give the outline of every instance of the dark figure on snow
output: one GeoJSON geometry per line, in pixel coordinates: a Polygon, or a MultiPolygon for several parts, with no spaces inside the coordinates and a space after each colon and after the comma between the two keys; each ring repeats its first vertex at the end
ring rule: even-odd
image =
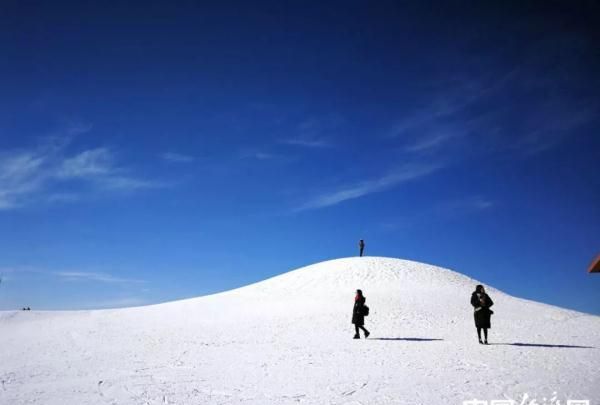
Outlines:
{"type": "Polygon", "coordinates": [[[483,286],[482,285],[478,285],[472,294],[471,299],[471,304],[474,308],[474,315],[475,325],[477,329],[478,338],[480,344],[488,344],[488,329],[491,328],[490,319],[493,312],[490,308],[493,304],[492,299],[487,295],[483,286]],[[484,342],[481,338],[481,332],[482,328],[484,332],[484,342]]]}
{"type": "Polygon", "coordinates": [[[363,255],[364,250],[365,246],[365,243],[363,239],[360,239],[359,243],[360,257],[364,256],[363,255]]]}
{"type": "Polygon", "coordinates": [[[366,339],[370,334],[370,332],[364,328],[364,322],[366,306],[365,303],[366,299],[363,295],[360,289],[356,291],[356,293],[352,318],[352,322],[355,326],[355,332],[354,339],[360,339],[359,329],[362,329],[366,339]]]}

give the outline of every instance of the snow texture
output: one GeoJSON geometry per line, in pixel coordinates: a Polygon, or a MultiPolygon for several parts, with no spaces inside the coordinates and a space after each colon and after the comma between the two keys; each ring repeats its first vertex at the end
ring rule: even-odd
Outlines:
{"type": "Polygon", "coordinates": [[[598,374],[600,367],[600,317],[517,298],[488,287],[488,293],[495,302],[489,346],[478,345],[469,296],[478,282],[456,272],[430,265],[390,258],[367,257],[338,259],[305,267],[249,286],[214,295],[150,306],[110,310],[0,312],[0,401],[1,405],[166,404],[459,404],[468,399],[492,400],[511,398],[519,404],[525,394],[541,403],[543,398],[557,397],[564,405],[567,399],[589,399],[592,405],[600,402],[598,374]],[[372,312],[365,322],[371,333],[369,339],[353,340],[354,329],[350,322],[355,289],[362,288],[372,312]]]}

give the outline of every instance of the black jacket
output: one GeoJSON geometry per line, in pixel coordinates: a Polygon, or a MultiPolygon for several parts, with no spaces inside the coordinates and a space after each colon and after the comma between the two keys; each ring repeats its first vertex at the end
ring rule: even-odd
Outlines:
{"type": "Polygon", "coordinates": [[[352,323],[358,326],[362,326],[364,325],[364,321],[363,308],[365,304],[366,299],[364,296],[356,300],[354,304],[352,319],[352,323]]]}
{"type": "Polygon", "coordinates": [[[481,328],[491,328],[490,318],[493,313],[489,308],[494,304],[491,298],[485,293],[481,294],[477,292],[473,292],[471,298],[471,305],[475,308],[474,317],[476,327],[481,328]]]}

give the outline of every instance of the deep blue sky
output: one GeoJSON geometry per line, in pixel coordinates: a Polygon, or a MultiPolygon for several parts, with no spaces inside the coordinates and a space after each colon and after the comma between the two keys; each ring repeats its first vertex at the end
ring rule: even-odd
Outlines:
{"type": "Polygon", "coordinates": [[[600,315],[600,277],[586,274],[587,265],[600,250],[600,54],[600,6],[589,1],[407,2],[209,2],[9,1],[0,4],[0,162],[0,310],[29,306],[35,309],[92,308],[154,303],[230,289],[318,261],[357,254],[357,239],[365,238],[367,254],[413,259],[454,269],[515,295],[600,315]]]}

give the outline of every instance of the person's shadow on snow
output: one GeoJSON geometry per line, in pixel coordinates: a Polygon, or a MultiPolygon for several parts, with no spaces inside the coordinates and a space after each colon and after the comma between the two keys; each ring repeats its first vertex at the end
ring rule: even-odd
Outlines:
{"type": "Polygon", "coordinates": [[[554,344],[544,344],[526,343],[522,343],[516,342],[514,343],[490,343],[490,345],[505,345],[509,346],[530,347],[555,348],[569,348],[590,349],[595,349],[595,347],[589,346],[570,345],[554,344]]]}
{"type": "Polygon", "coordinates": [[[435,338],[417,338],[407,337],[387,338],[384,337],[380,338],[372,338],[368,340],[372,340],[393,341],[407,341],[422,342],[439,341],[443,341],[443,339],[435,338]]]}

